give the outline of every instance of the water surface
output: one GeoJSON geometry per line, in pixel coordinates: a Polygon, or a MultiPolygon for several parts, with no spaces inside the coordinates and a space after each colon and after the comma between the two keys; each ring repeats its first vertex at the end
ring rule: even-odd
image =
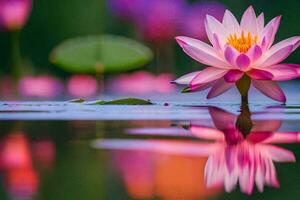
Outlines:
{"type": "Polygon", "coordinates": [[[300,154],[300,124],[299,107],[295,100],[284,106],[273,102],[265,103],[258,101],[242,108],[238,102],[225,101],[221,103],[198,103],[194,100],[190,101],[169,101],[161,99],[155,101],[156,105],[146,106],[95,106],[65,102],[2,102],[0,106],[0,180],[0,199],[140,199],[246,199],[297,199],[300,194],[300,165],[298,161],[300,154]]]}

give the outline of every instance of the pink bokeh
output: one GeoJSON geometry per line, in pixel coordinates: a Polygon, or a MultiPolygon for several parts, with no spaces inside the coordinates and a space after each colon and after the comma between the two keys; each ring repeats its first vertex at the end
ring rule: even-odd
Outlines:
{"type": "Polygon", "coordinates": [[[68,80],[67,85],[68,92],[71,96],[76,97],[91,97],[97,94],[98,89],[98,85],[97,81],[93,76],[85,75],[74,75],[68,80]]]}
{"type": "Polygon", "coordinates": [[[146,40],[157,43],[163,43],[167,42],[172,41],[177,34],[179,29],[179,20],[182,16],[185,10],[186,2],[182,0],[153,0],[149,1],[142,1],[139,6],[138,11],[134,14],[136,14],[134,21],[142,37],[146,40]]]}
{"type": "Polygon", "coordinates": [[[0,150],[0,162],[1,164],[0,168],[4,175],[6,189],[12,199],[20,199],[21,197],[24,199],[31,199],[33,195],[37,192],[39,185],[39,179],[37,171],[33,167],[33,162],[31,157],[31,153],[28,139],[23,132],[13,132],[1,141],[0,150]]]}
{"type": "Polygon", "coordinates": [[[189,6],[184,14],[181,23],[181,34],[187,36],[203,40],[207,40],[207,37],[205,28],[204,23],[206,15],[210,15],[215,17],[217,20],[222,21],[224,13],[226,9],[225,5],[222,4],[218,2],[210,1],[212,2],[201,2],[195,3],[189,6]]]}
{"type": "Polygon", "coordinates": [[[21,79],[18,86],[19,92],[22,96],[26,97],[47,98],[54,98],[58,96],[62,93],[63,88],[62,84],[59,80],[54,77],[47,75],[44,75],[40,76],[28,76],[21,79]]]}
{"type": "Polygon", "coordinates": [[[161,74],[157,76],[151,73],[144,71],[140,71],[130,74],[124,74],[119,76],[112,80],[109,87],[112,91],[116,93],[127,94],[144,94],[159,93],[164,94],[173,92],[175,88],[170,82],[171,82],[173,77],[172,75],[167,73],[161,74]]]}
{"type": "Polygon", "coordinates": [[[22,28],[24,26],[28,19],[31,9],[32,5],[32,1],[30,0],[0,0],[0,21],[1,27],[11,31],[14,30],[18,30],[22,28]]]}

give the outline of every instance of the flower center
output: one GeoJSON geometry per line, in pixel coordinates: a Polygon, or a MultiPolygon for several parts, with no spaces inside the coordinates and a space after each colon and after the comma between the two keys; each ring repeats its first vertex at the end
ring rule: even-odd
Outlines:
{"type": "Polygon", "coordinates": [[[231,45],[233,47],[237,50],[242,53],[246,53],[251,47],[252,45],[257,43],[258,39],[258,36],[253,36],[249,31],[246,35],[243,30],[239,38],[236,33],[232,34],[227,38],[227,44],[231,45]]]}

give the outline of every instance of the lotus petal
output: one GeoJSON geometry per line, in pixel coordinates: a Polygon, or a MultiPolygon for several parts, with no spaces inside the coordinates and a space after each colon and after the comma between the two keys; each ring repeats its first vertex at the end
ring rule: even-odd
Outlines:
{"type": "Polygon", "coordinates": [[[254,87],[267,96],[277,101],[284,102],[286,102],[286,98],[283,92],[276,82],[272,81],[263,81],[253,80],[252,82],[254,86],[254,87]]]}
{"type": "Polygon", "coordinates": [[[211,82],[220,78],[224,76],[228,70],[221,69],[212,67],[207,67],[196,75],[192,81],[190,82],[190,86],[192,87],[198,85],[211,82]]]}
{"type": "Polygon", "coordinates": [[[219,80],[218,80],[214,85],[209,92],[207,96],[207,99],[210,99],[218,96],[222,94],[234,86],[234,83],[230,83],[226,82],[223,78],[219,80]]]}
{"type": "Polygon", "coordinates": [[[246,32],[249,32],[253,34],[257,34],[257,20],[255,12],[252,6],[249,6],[247,10],[244,13],[241,20],[241,29],[246,32]]]}

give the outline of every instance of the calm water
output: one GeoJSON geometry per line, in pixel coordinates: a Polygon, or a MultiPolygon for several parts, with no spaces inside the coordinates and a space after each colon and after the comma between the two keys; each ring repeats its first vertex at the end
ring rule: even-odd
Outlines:
{"type": "Polygon", "coordinates": [[[238,103],[211,103],[211,105],[179,101],[175,102],[160,100],[153,106],[95,106],[63,102],[29,102],[25,103],[11,102],[0,102],[0,180],[0,199],[71,199],[106,199],[110,200],[141,199],[187,200],[210,199],[298,199],[300,195],[300,165],[297,161],[300,157],[300,107],[293,101],[284,106],[274,103],[264,104],[260,102],[241,107],[238,103]]]}

